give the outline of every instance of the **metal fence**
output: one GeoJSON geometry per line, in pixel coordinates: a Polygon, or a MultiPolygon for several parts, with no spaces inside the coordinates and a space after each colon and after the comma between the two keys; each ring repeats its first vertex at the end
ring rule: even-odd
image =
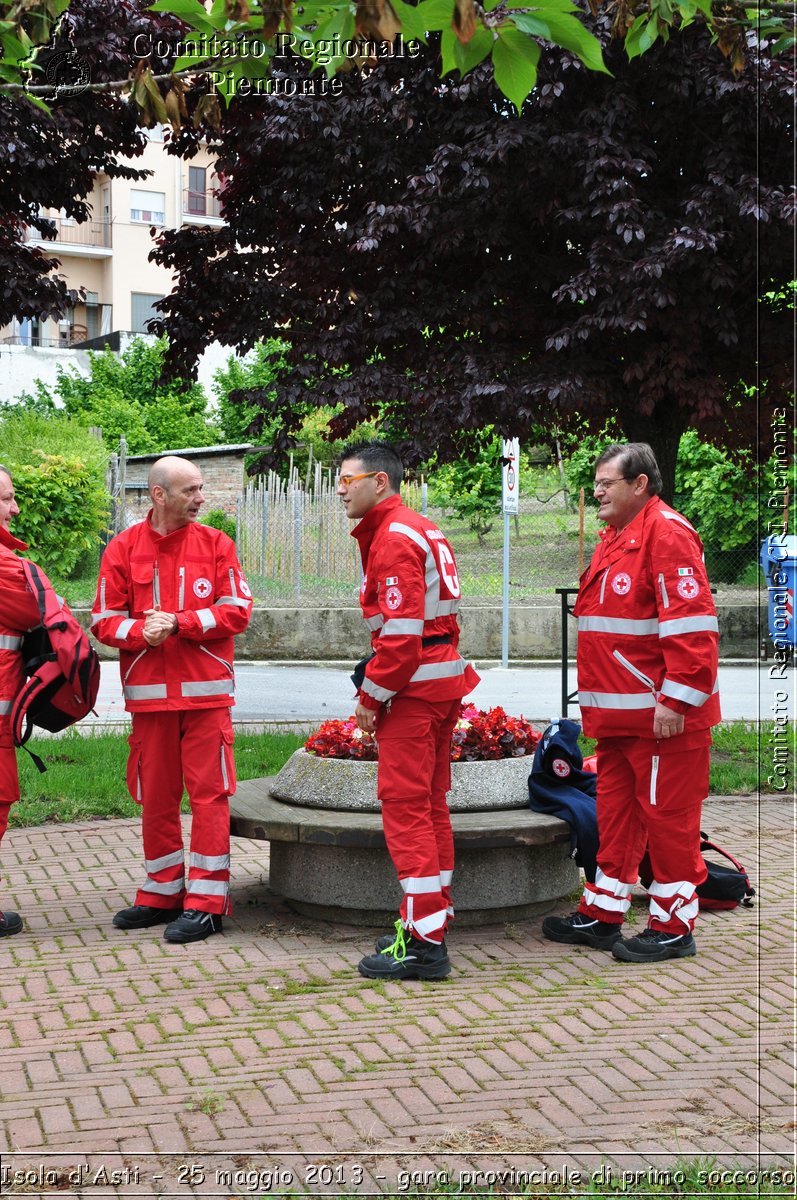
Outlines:
{"type": "MultiPolygon", "coordinates": [[[[248,485],[237,503],[236,537],[239,556],[258,603],[279,607],[356,605],[361,575],[359,552],[330,471],[317,465],[313,477],[301,478],[295,470],[287,482],[272,473],[248,485]]],[[[567,494],[557,473],[541,474],[534,493],[520,498],[520,513],[510,519],[510,604],[552,604],[556,587],[577,587],[581,564],[589,561],[601,526],[594,506],[567,494]]],[[[478,533],[448,505],[427,506],[427,488],[422,484],[404,484],[401,497],[408,506],[423,512],[442,527],[455,550],[464,600],[471,607],[500,605],[502,591],[503,517],[497,512],[489,528],[478,533]]],[[[727,603],[756,603],[758,582],[753,559],[748,585],[717,584],[717,599],[727,603]]]]}

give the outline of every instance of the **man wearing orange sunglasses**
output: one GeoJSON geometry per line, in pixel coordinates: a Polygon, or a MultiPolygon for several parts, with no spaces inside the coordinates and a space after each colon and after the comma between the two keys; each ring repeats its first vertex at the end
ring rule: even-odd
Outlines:
{"type": "Polygon", "coordinates": [[[360,547],[364,575],[360,593],[362,613],[371,635],[372,654],[359,678],[356,717],[359,728],[376,736],[379,745],[378,786],[386,842],[404,893],[395,935],[386,935],[377,942],[376,952],[363,958],[358,968],[365,977],[442,979],[451,972],[444,937],[453,908],[451,900],[454,848],[446,795],[450,787],[450,738],[459,715],[461,698],[476,687],[478,676],[458,652],[460,587],[454,553],[441,531],[430,520],[403,505],[399,494],[404,469],[396,451],[387,443],[375,441],[350,445],[342,454],[337,490],[349,518],[359,522],[352,532],[360,547]]]}

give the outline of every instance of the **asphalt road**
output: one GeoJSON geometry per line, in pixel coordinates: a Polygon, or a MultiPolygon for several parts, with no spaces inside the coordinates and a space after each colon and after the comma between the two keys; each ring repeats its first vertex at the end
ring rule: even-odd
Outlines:
{"type": "MultiPolygon", "coordinates": [[[[237,722],[284,722],[312,724],[328,718],[344,718],[354,713],[354,690],[348,676],[350,668],[345,664],[244,662],[236,664],[236,701],[232,718],[237,722]]],[[[558,664],[501,668],[496,666],[478,667],[482,682],[469,698],[482,709],[501,704],[510,714],[542,721],[561,715],[561,678],[558,664]]],[[[779,668],[771,662],[759,664],[721,664],[719,676],[723,719],[771,720],[776,711],[795,717],[795,679],[793,669],[786,670],[782,679],[779,668]]],[[[102,664],[102,680],[96,718],[102,722],[125,720],[117,662],[107,661],[102,664]]],[[[578,705],[571,705],[567,715],[578,720],[578,705]]],[[[570,671],[570,688],[575,688],[575,670],[570,671]]]]}

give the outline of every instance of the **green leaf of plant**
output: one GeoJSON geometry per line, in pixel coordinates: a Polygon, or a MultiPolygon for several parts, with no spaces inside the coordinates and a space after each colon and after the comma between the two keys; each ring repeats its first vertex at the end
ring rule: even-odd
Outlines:
{"type": "Polygon", "coordinates": [[[541,37],[575,53],[584,64],[591,69],[609,74],[608,69],[604,64],[601,44],[595,36],[581,24],[577,18],[565,13],[542,9],[534,13],[523,13],[513,17],[515,26],[522,32],[541,37]]]}
{"type": "Polygon", "coordinates": [[[496,84],[506,97],[511,100],[519,113],[524,101],[535,85],[537,74],[537,65],[540,55],[540,48],[536,41],[510,26],[498,30],[499,35],[493,46],[492,57],[496,84]]]}
{"type": "Polygon", "coordinates": [[[456,55],[456,47],[459,43],[452,29],[449,28],[442,31],[441,40],[442,67],[441,74],[443,76],[457,69],[458,65],[456,55]]]}
{"type": "Polygon", "coordinates": [[[629,60],[637,57],[646,52],[656,42],[658,35],[655,18],[647,19],[637,16],[632,27],[628,32],[625,39],[625,47],[629,60]]]}
{"type": "Polygon", "coordinates": [[[355,30],[354,16],[348,5],[342,5],[333,11],[329,19],[308,34],[315,46],[323,41],[329,44],[324,49],[323,58],[329,57],[329,61],[324,63],[318,61],[321,51],[317,50],[314,56],[314,66],[321,66],[324,70],[327,77],[332,79],[345,56],[341,54],[335,55],[329,53],[329,45],[339,45],[344,41],[353,37],[355,30]]]}
{"type": "Polygon", "coordinates": [[[423,24],[426,31],[444,30],[450,28],[453,15],[454,4],[453,0],[422,0],[416,10],[418,21],[423,24]]]}
{"type": "Polygon", "coordinates": [[[490,53],[495,39],[492,31],[480,25],[476,30],[469,42],[464,46],[455,36],[454,55],[459,71],[463,76],[486,58],[490,53]]]}
{"type": "Polygon", "coordinates": [[[226,20],[221,24],[216,25],[198,0],[156,0],[150,7],[150,11],[171,13],[183,20],[193,29],[207,34],[211,34],[224,27],[226,20]]]}
{"type": "Polygon", "coordinates": [[[427,31],[423,20],[419,15],[419,8],[410,5],[401,0],[391,0],[392,6],[402,25],[402,31],[405,41],[409,39],[416,39],[427,43],[427,31]]]}

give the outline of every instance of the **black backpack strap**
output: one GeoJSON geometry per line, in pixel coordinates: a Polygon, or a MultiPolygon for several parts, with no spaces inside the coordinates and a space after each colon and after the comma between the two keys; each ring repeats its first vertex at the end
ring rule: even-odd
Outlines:
{"type": "Polygon", "coordinates": [[[23,559],[23,568],[27,578],[36,597],[39,610],[40,619],[40,623],[44,625],[46,618],[46,589],[42,579],[41,574],[35,564],[31,560],[23,559]]]}

